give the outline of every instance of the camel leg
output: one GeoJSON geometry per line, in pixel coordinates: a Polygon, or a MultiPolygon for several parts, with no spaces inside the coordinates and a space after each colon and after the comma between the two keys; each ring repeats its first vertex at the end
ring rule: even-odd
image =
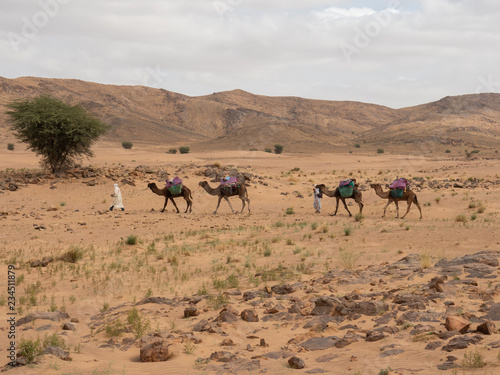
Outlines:
{"type": "Polygon", "coordinates": [[[172,196],[170,199],[172,202],[178,214],[180,212],[176,204],[174,199],[173,198],[172,196]]]}
{"type": "Polygon", "coordinates": [[[220,204],[222,197],[223,196],[219,196],[217,205],[216,210],[212,213],[215,214],[216,214],[220,204]]]}
{"type": "Polygon", "coordinates": [[[165,202],[162,210],[160,211],[163,212],[164,212],[168,202],[168,198],[165,198],[165,202]]]}
{"type": "Polygon", "coordinates": [[[385,217],[386,213],[386,210],[388,206],[389,206],[392,201],[390,199],[387,204],[384,208],[383,216],[381,217],[385,217]]]}
{"type": "Polygon", "coordinates": [[[397,201],[395,200],[394,202],[396,206],[397,215],[396,218],[399,218],[399,206],[397,201]]]}
{"type": "Polygon", "coordinates": [[[242,202],[242,208],[240,212],[241,214],[243,211],[245,206],[245,202],[244,197],[240,197],[240,198],[242,202]]]}
{"type": "Polygon", "coordinates": [[[251,212],[250,209],[250,200],[249,199],[245,197],[244,199],[246,200],[248,205],[248,209],[249,213],[251,212]]]}
{"type": "Polygon", "coordinates": [[[345,208],[349,214],[350,217],[352,217],[352,215],[349,210],[345,201],[345,199],[341,199],[345,208]]]}
{"type": "Polygon", "coordinates": [[[189,209],[189,212],[191,212],[192,202],[189,198],[190,197],[185,197],[185,198],[187,205],[186,209],[184,213],[187,213],[189,209]]]}
{"type": "Polygon", "coordinates": [[[233,214],[234,214],[234,211],[230,202],[227,196],[224,196],[225,201],[226,200],[230,207],[233,214]]]}
{"type": "Polygon", "coordinates": [[[337,197],[336,200],[336,207],[335,212],[330,216],[335,216],[337,213],[339,205],[339,200],[341,199],[337,197]]]}
{"type": "Polygon", "coordinates": [[[364,205],[361,201],[358,201],[358,203],[360,210],[359,212],[361,215],[364,205]]]}

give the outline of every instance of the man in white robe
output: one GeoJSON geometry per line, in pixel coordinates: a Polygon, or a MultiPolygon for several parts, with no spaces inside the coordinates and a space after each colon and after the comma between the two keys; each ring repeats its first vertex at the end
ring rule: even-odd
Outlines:
{"type": "Polygon", "coordinates": [[[117,183],[115,183],[114,186],[114,193],[110,195],[113,197],[113,203],[111,207],[110,206],[110,211],[113,211],[114,208],[119,208],[123,211],[125,210],[122,201],[122,197],[120,188],[119,188],[117,183]]]}

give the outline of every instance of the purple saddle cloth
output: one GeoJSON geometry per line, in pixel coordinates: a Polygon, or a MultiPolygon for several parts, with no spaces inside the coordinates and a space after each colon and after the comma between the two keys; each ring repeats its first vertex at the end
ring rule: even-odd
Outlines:
{"type": "Polygon", "coordinates": [[[407,180],[404,178],[400,178],[391,183],[389,186],[390,189],[405,189],[407,188],[409,184],[407,180]]]}

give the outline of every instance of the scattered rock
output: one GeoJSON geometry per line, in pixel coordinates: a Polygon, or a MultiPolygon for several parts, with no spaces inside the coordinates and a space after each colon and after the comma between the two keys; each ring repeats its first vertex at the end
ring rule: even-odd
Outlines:
{"type": "Polygon", "coordinates": [[[170,348],[170,344],[167,340],[163,339],[158,340],[154,341],[143,346],[140,350],[140,358],[142,362],[157,362],[166,361],[171,358],[173,354],[170,348]]]}
{"type": "Polygon", "coordinates": [[[305,363],[304,362],[301,358],[294,356],[288,360],[288,364],[290,368],[297,369],[301,369],[305,367],[305,363]]]}

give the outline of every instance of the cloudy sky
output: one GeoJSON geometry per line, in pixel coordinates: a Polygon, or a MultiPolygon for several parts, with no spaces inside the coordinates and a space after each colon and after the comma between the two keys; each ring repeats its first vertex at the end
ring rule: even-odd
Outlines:
{"type": "Polygon", "coordinates": [[[257,94],[276,96],[298,96],[308,98],[332,100],[349,100],[380,104],[395,108],[417,105],[437,100],[445,96],[500,91],[500,7],[497,0],[143,0],[2,0],[0,7],[0,76],[11,78],[26,76],[57,78],[72,78],[101,83],[127,85],[145,85],[194,96],[235,89],[241,89],[257,94]]]}

